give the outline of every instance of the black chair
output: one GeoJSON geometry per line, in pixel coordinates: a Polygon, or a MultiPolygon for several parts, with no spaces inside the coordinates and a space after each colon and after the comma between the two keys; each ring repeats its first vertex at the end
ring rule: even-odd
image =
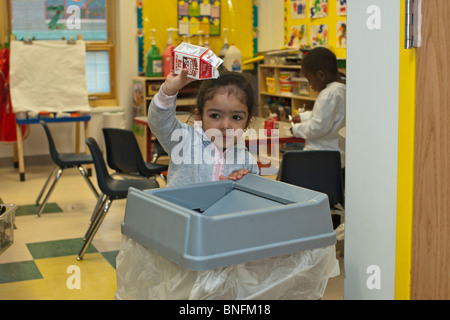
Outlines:
{"type": "Polygon", "coordinates": [[[154,147],[153,154],[151,162],[154,164],[156,164],[158,159],[162,156],[168,156],[167,152],[164,150],[160,143],[156,138],[155,141],[153,143],[154,147]]]}
{"type": "Polygon", "coordinates": [[[62,154],[57,151],[52,135],[45,121],[40,121],[40,123],[44,129],[48,140],[51,157],[56,166],[52,171],[37,198],[36,205],[40,206],[37,213],[37,217],[40,217],[52,193],[64,170],[68,168],[77,168],[97,198],[99,197],[99,194],[87,175],[83,165],[93,164],[93,160],[90,154],[62,154]],[[40,205],[39,203],[45,191],[53,176],[54,176],[53,182],[46,194],[42,203],[40,205]]]}
{"type": "Polygon", "coordinates": [[[169,166],[145,162],[133,132],[129,130],[114,128],[103,128],[103,132],[105,141],[106,153],[106,157],[108,165],[111,169],[115,170],[117,174],[127,175],[142,176],[147,178],[154,177],[157,175],[163,177],[162,172],[167,171],[169,166]]]}
{"type": "MultiPolygon", "coordinates": [[[[158,159],[163,156],[168,156],[168,154],[161,145],[157,138],[153,142],[152,140],[153,151],[152,149],[153,154],[151,162],[155,164],[156,164],[158,159]]],[[[195,117],[193,113],[184,111],[177,111],[176,113],[177,117],[185,117],[184,120],[179,120],[184,122],[193,126],[194,124],[195,117]]]]}
{"type": "Polygon", "coordinates": [[[85,253],[90,244],[109,210],[113,200],[124,199],[127,197],[129,188],[132,187],[140,190],[144,190],[158,188],[159,186],[158,182],[153,179],[142,178],[128,179],[115,179],[110,175],[101,151],[97,143],[94,138],[91,137],[86,139],[86,142],[92,155],[99,187],[102,193],[94,209],[91,219],[91,223],[84,237],[84,243],[77,258],[78,260],[82,260],[85,253]]]}
{"type": "Polygon", "coordinates": [[[333,214],[333,224],[335,228],[339,225],[343,216],[345,202],[343,182],[343,177],[341,165],[341,156],[339,151],[325,150],[312,150],[308,151],[289,151],[284,154],[282,160],[278,174],[277,180],[319,192],[326,194],[329,200],[330,208],[333,214]]]}

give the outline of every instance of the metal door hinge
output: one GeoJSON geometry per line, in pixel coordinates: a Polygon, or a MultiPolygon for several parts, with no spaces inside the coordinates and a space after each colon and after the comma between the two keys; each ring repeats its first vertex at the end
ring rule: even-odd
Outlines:
{"type": "Polygon", "coordinates": [[[416,48],[420,46],[421,40],[421,4],[422,0],[405,0],[405,10],[406,14],[405,23],[405,49],[416,48]]]}

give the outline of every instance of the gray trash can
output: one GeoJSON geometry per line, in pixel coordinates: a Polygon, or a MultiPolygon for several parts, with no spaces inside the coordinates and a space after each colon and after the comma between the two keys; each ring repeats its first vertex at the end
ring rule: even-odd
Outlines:
{"type": "Polygon", "coordinates": [[[319,299],[324,291],[328,278],[340,273],[334,250],[336,235],[333,229],[327,195],[254,175],[248,175],[241,180],[204,183],[187,186],[143,191],[130,188],[122,227],[123,241],[117,260],[118,289],[116,293],[116,299],[256,299],[280,299],[280,292],[297,292],[281,298],[319,299]],[[221,278],[227,285],[217,283],[221,278]],[[305,289],[306,294],[297,294],[305,289]]]}

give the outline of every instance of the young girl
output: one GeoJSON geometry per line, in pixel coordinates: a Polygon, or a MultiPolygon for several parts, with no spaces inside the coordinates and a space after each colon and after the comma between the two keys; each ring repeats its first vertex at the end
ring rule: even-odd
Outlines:
{"type": "Polygon", "coordinates": [[[153,99],[149,107],[148,120],[150,128],[170,157],[167,186],[177,186],[195,183],[228,179],[237,180],[249,173],[259,174],[259,169],[256,161],[244,146],[242,136],[243,132],[249,125],[255,103],[252,86],[241,73],[225,72],[217,79],[204,81],[199,92],[197,105],[199,120],[193,128],[186,124],[179,122],[176,117],[176,100],[178,91],[194,80],[187,78],[187,70],[183,70],[180,75],[170,74],[153,99]]]}

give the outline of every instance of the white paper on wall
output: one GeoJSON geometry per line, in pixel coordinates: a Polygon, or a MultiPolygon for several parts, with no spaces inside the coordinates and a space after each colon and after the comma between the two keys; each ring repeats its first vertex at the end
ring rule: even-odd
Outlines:
{"type": "Polygon", "coordinates": [[[86,79],[86,49],[84,41],[77,40],[75,44],[69,44],[61,39],[54,41],[35,41],[31,44],[25,44],[21,41],[11,41],[10,76],[10,86],[13,112],[32,111],[36,112],[47,111],[51,112],[72,111],[90,111],[86,79]]]}

